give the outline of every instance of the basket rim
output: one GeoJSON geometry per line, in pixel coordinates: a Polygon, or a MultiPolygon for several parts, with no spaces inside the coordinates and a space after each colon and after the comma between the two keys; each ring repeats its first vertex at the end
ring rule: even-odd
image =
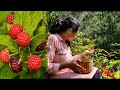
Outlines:
{"type": "Polygon", "coordinates": [[[82,58],[80,62],[93,62],[93,58],[85,59],[87,58],[82,58]]]}

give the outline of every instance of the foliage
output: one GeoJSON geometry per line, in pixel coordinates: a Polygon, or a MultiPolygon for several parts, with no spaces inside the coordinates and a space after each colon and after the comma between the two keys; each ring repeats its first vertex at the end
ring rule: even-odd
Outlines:
{"type": "Polygon", "coordinates": [[[119,31],[120,33],[119,24],[120,24],[119,19],[119,12],[110,12],[106,11],[102,12],[103,11],[99,12],[88,12],[88,13],[82,21],[82,24],[81,29],[85,34],[87,36],[92,39],[96,39],[96,43],[95,41],[96,47],[106,49],[104,50],[109,50],[113,49],[112,44],[116,43],[120,43],[119,38],[119,34],[120,36],[119,31]]]}
{"type": "Polygon", "coordinates": [[[10,57],[11,61],[13,56],[20,58],[22,55],[22,61],[23,67],[21,72],[17,73],[12,72],[8,64],[2,64],[4,63],[0,62],[0,78],[3,79],[13,79],[17,78],[22,79],[43,79],[47,78],[46,66],[47,64],[47,56],[46,54],[47,46],[45,47],[43,51],[37,52],[35,51],[37,46],[42,43],[42,42],[47,40],[47,31],[48,27],[47,18],[47,12],[45,11],[12,11],[15,15],[13,24],[9,24],[5,21],[7,17],[11,12],[3,11],[5,12],[0,12],[0,15],[3,16],[0,22],[1,23],[0,32],[0,51],[6,48],[9,50],[11,56],[10,57]],[[21,24],[25,31],[25,32],[29,33],[30,37],[31,37],[31,41],[29,47],[24,47],[24,48],[17,45],[16,41],[12,39],[9,35],[9,31],[12,25],[15,24],[19,24],[17,23],[21,24]],[[31,72],[28,68],[27,62],[28,58],[31,54],[35,54],[39,56],[42,60],[42,65],[41,69],[38,70],[34,72],[31,72]],[[40,37],[43,36],[45,37],[40,37]],[[5,29],[5,33],[4,31],[5,29]]]}
{"type": "MultiPolygon", "coordinates": [[[[102,71],[102,75],[103,79],[116,79],[120,78],[120,75],[118,74],[120,69],[120,60],[118,59],[119,57],[118,58],[119,53],[119,49],[118,51],[115,51],[109,52],[103,49],[97,48],[96,48],[94,52],[93,60],[94,60],[93,62],[94,66],[98,67],[100,71],[101,70],[102,71]]],[[[72,43],[71,41],[71,50],[73,54],[74,55],[82,53],[84,50],[87,50],[91,47],[95,46],[94,41],[90,40],[89,38],[85,38],[85,37],[81,35],[84,33],[80,32],[76,37],[72,43]]]]}
{"type": "Polygon", "coordinates": [[[71,50],[73,55],[79,54],[83,52],[84,50],[88,50],[90,47],[94,47],[95,46],[94,41],[93,39],[93,41],[88,38],[84,37],[83,38],[83,33],[82,32],[78,33],[78,34],[75,39],[71,42],[71,50]]]}
{"type": "Polygon", "coordinates": [[[109,59],[109,55],[113,56],[114,55],[110,52],[105,51],[107,50],[101,49],[96,49],[94,53],[94,66],[98,67],[101,71],[102,69],[102,77],[105,79],[118,79],[118,76],[120,79],[120,75],[118,75],[118,73],[120,70],[120,60],[118,59],[119,60],[115,59],[117,60],[110,58],[109,59]]]}

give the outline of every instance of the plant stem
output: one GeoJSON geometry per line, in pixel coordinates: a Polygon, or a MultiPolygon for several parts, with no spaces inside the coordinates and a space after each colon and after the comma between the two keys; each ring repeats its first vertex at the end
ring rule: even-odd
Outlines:
{"type": "Polygon", "coordinates": [[[22,62],[23,52],[20,56],[19,63],[22,62]]]}
{"type": "Polygon", "coordinates": [[[30,51],[30,49],[28,45],[28,50],[30,55],[32,55],[30,51]]]}
{"type": "Polygon", "coordinates": [[[28,61],[24,62],[24,63],[28,63],[26,62],[28,61]]]}
{"type": "Polygon", "coordinates": [[[32,37],[30,41],[32,41],[34,37],[32,37]]]}
{"type": "Polygon", "coordinates": [[[15,55],[20,53],[21,52],[16,52],[16,53],[9,55],[11,56],[15,55]]]}
{"type": "Polygon", "coordinates": [[[19,52],[21,48],[22,47],[19,47],[19,52]]]}
{"type": "Polygon", "coordinates": [[[23,68],[27,73],[27,71],[23,66],[23,68]]]}

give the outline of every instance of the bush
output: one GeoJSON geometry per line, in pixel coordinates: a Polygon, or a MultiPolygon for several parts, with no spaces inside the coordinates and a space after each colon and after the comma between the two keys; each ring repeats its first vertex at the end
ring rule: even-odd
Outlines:
{"type": "MultiPolygon", "coordinates": [[[[94,52],[94,60],[93,62],[94,66],[98,67],[100,71],[101,70],[102,71],[102,75],[103,79],[120,79],[120,73],[119,75],[120,71],[120,60],[117,58],[119,58],[118,54],[119,56],[119,52],[114,50],[115,51],[109,52],[103,49],[96,48],[94,52]]],[[[93,41],[88,38],[84,36],[82,32],[80,32],[76,37],[74,41],[72,42],[71,43],[71,50],[73,54],[74,55],[82,53],[84,50],[87,50],[91,47],[95,46],[94,41],[93,39],[93,41]]]]}

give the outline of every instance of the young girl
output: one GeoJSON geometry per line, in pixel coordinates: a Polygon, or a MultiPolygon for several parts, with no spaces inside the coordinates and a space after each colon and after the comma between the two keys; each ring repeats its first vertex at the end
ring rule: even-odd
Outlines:
{"type": "Polygon", "coordinates": [[[78,61],[80,61],[83,56],[89,54],[93,54],[93,50],[91,51],[89,51],[87,50],[80,54],[73,56],[72,55],[70,48],[70,42],[73,41],[73,40],[79,31],[80,24],[76,19],[72,18],[68,18],[70,17],[67,18],[63,20],[61,19],[57,19],[53,24],[50,30],[49,29],[50,36],[48,38],[48,53],[47,51],[48,59],[48,63],[47,70],[49,74],[50,77],[50,75],[55,76],[60,70],[64,69],[68,71],[71,70],[73,70],[75,72],[79,72],[80,69],[85,69],[83,68],[75,62],[78,61]],[[68,69],[65,69],[66,68],[68,69]]]}

